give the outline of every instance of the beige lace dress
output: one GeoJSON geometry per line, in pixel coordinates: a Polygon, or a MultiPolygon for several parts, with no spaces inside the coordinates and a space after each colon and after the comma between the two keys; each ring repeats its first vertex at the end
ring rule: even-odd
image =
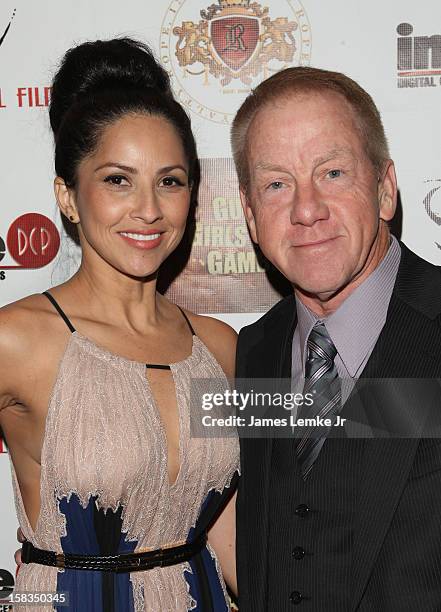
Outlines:
{"type": "MultiPolygon", "coordinates": [[[[49,404],[41,462],[41,509],[35,532],[27,519],[13,465],[12,469],[16,505],[20,526],[26,538],[36,547],[50,551],[89,555],[120,554],[192,541],[200,525],[224,503],[236,481],[239,468],[238,441],[236,437],[216,438],[198,438],[190,436],[190,388],[192,379],[209,378],[227,382],[219,364],[200,339],[194,334],[191,356],[169,366],[175,385],[180,427],[180,468],[175,482],[170,485],[167,467],[167,440],[146,375],[146,364],[129,360],[105,350],[77,332],[56,303],[48,296],[65,320],[72,332],[61,361],[49,404]]],[[[227,610],[225,587],[215,554],[208,544],[199,555],[177,565],[128,574],[54,568],[32,563],[22,565],[17,578],[16,590],[34,592],[69,592],[69,605],[57,608],[61,611],[104,612],[173,612],[191,610],[203,612],[227,610]]],[[[39,608],[29,606],[29,612],[39,608]]]]}

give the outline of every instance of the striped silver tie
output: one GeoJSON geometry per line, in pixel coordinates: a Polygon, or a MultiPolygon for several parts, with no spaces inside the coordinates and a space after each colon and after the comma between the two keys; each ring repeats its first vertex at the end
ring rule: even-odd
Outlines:
{"type": "Polygon", "coordinates": [[[299,462],[303,479],[307,478],[320,451],[341,407],[341,384],[334,361],[337,351],[323,323],[318,321],[313,328],[308,338],[307,345],[307,357],[305,365],[305,385],[303,393],[310,393],[313,397],[313,405],[309,406],[303,404],[299,412],[298,418],[314,419],[317,423],[319,419],[331,419],[331,426],[319,425],[299,428],[299,437],[296,449],[297,458],[299,462]]]}

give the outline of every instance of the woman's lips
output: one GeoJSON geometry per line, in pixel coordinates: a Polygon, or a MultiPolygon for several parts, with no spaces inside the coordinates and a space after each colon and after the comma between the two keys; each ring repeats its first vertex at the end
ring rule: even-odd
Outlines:
{"type": "Polygon", "coordinates": [[[119,232],[119,235],[128,243],[132,246],[137,248],[146,250],[155,248],[160,244],[162,237],[162,233],[158,232],[145,233],[133,232],[119,232]]]}

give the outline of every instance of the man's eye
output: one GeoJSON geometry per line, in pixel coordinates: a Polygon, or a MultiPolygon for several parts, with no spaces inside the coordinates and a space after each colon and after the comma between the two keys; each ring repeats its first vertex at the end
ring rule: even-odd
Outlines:
{"type": "Polygon", "coordinates": [[[269,188],[272,190],[278,190],[282,188],[283,187],[283,183],[280,181],[273,181],[275,182],[270,183],[269,188]]]}
{"type": "Polygon", "coordinates": [[[124,176],[120,175],[110,175],[104,179],[104,182],[114,185],[118,186],[123,184],[124,183],[122,182],[127,180],[124,176]]]}
{"type": "Polygon", "coordinates": [[[333,179],[341,176],[341,170],[335,169],[333,169],[327,173],[329,177],[333,179]]]}

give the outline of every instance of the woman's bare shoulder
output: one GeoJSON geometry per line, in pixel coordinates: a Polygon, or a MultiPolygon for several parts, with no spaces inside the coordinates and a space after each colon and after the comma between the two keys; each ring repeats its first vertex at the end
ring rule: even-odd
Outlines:
{"type": "Polygon", "coordinates": [[[38,334],[40,329],[39,321],[33,315],[34,296],[30,296],[0,308],[0,370],[3,374],[0,378],[0,409],[16,403],[18,399],[18,391],[22,383],[21,379],[23,371],[31,360],[35,356],[32,349],[36,334],[38,334]]]}
{"type": "Polygon", "coordinates": [[[35,318],[33,317],[35,304],[38,298],[36,295],[32,295],[6,305],[0,308],[0,342],[4,343],[10,340],[13,335],[18,342],[22,337],[26,338],[25,330],[32,330],[34,326],[35,318]]]}
{"type": "Polygon", "coordinates": [[[35,348],[46,342],[50,331],[50,325],[54,318],[51,307],[46,298],[38,294],[34,294],[0,308],[0,361],[9,360],[14,357],[22,358],[29,354],[35,355],[35,348]]]}
{"type": "Polygon", "coordinates": [[[196,333],[219,362],[228,378],[234,378],[236,346],[237,342],[237,333],[230,325],[220,320],[210,316],[195,314],[190,311],[184,310],[190,321],[196,333]]]}

